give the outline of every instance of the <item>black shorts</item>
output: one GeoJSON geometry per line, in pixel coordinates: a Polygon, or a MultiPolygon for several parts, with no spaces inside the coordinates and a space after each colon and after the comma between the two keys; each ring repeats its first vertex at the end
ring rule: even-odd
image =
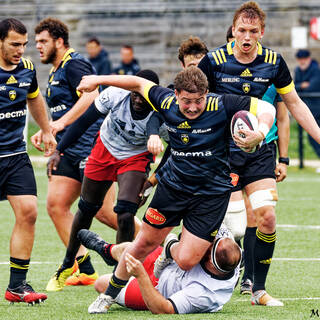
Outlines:
{"type": "Polygon", "coordinates": [[[27,153],[24,153],[6,157],[0,157],[0,200],[4,200],[7,199],[7,195],[13,195],[11,196],[22,195],[32,195],[37,196],[37,191],[35,178],[31,162],[27,153]]]}
{"type": "Polygon", "coordinates": [[[66,155],[61,155],[59,164],[57,170],[52,170],[52,175],[64,176],[67,177],[72,178],[82,183],[84,172],[85,165],[87,161],[87,157],[86,159],[76,161],[72,159],[66,155]]]}
{"type": "Polygon", "coordinates": [[[159,183],[153,198],[144,216],[143,221],[155,228],[161,229],[167,227],[179,226],[182,219],[183,221],[183,225],[189,232],[198,237],[211,242],[214,238],[224,218],[227,208],[230,196],[230,191],[222,195],[194,195],[176,190],[162,183],[159,183]]]}
{"type": "Polygon", "coordinates": [[[233,192],[238,191],[242,189],[247,185],[253,182],[264,179],[269,178],[275,179],[276,155],[276,145],[274,141],[273,141],[268,144],[263,145],[259,150],[253,153],[248,153],[241,151],[230,152],[230,159],[231,172],[239,177],[238,183],[232,190],[233,192]]]}

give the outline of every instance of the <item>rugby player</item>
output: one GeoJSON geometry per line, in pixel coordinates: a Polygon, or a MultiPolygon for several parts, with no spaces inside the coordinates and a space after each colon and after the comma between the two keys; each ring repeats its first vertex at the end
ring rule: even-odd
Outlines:
{"type": "MultiPolygon", "coordinates": [[[[155,262],[161,255],[163,247],[158,247],[148,255],[143,264],[127,253],[126,260],[126,267],[133,276],[117,298],[116,303],[135,310],[149,310],[153,313],[159,314],[163,313],[172,314],[215,312],[219,311],[230,298],[239,276],[239,262],[241,258],[241,250],[233,240],[232,234],[225,227],[221,226],[213,244],[211,244],[201,262],[188,271],[184,271],[172,260],[168,261],[156,277],[153,271],[155,262]]],[[[123,251],[130,244],[129,242],[118,245],[108,244],[97,235],[88,230],[80,230],[78,234],[79,239],[87,248],[92,249],[99,253],[107,263],[112,260],[119,261],[123,251]],[[111,249],[106,251],[105,247],[111,249]]],[[[100,277],[95,283],[95,289],[100,293],[99,304],[92,305],[89,309],[90,313],[100,312],[103,307],[104,300],[108,298],[104,295],[112,274],[107,274],[100,277]]],[[[175,234],[170,233],[165,240],[177,238],[175,234]]]]}
{"type": "MultiPolygon", "coordinates": [[[[246,196],[243,201],[241,198],[241,194],[239,194],[239,200],[233,200],[234,198],[232,193],[224,222],[232,233],[237,243],[241,248],[241,240],[244,236],[243,245],[244,251],[243,255],[244,261],[244,272],[240,287],[240,294],[251,294],[253,275],[253,249],[255,241],[257,227],[254,213],[251,206],[250,202],[246,196]]],[[[270,144],[270,147],[273,148],[273,144],[277,142],[279,159],[288,158],[288,150],[290,131],[290,121],[288,111],[276,90],[275,86],[271,84],[261,99],[276,105],[276,119],[266,138],[266,143],[270,144]]],[[[287,164],[280,161],[276,165],[275,171],[276,181],[279,182],[283,181],[287,175],[287,164]]],[[[232,24],[227,31],[226,38],[227,42],[232,42],[234,39],[232,32],[232,24]]],[[[233,177],[237,179],[237,175],[233,177]]],[[[276,161],[276,156],[274,158],[276,161]]]]}
{"type": "MultiPolygon", "coordinates": [[[[182,42],[179,48],[178,53],[178,58],[180,62],[183,69],[192,66],[197,66],[200,61],[205,55],[208,51],[206,44],[198,37],[192,36],[182,42]]],[[[161,140],[159,136],[159,129],[164,121],[163,116],[159,113],[154,113],[150,119],[147,125],[147,132],[149,136],[148,143],[148,149],[152,154],[157,155],[163,151],[163,145],[161,140]]],[[[170,144],[168,141],[168,145],[162,158],[160,163],[154,172],[144,185],[140,195],[142,199],[140,206],[145,203],[152,189],[157,183],[155,176],[163,165],[167,159],[170,154],[170,144]],[[149,192],[145,193],[148,188],[149,192]]],[[[167,88],[174,89],[174,85],[170,84],[167,88]]]]}
{"type": "MultiPolygon", "coordinates": [[[[266,102],[254,98],[231,95],[220,96],[212,93],[208,94],[208,83],[206,77],[201,70],[196,67],[192,66],[180,72],[176,77],[174,83],[175,91],[159,86],[145,79],[132,76],[85,76],[78,87],[78,91],[91,91],[99,84],[118,86],[124,89],[140,93],[155,109],[163,114],[169,134],[171,147],[171,155],[156,177],[161,177],[154,196],[144,216],[141,229],[132,246],[125,250],[137,259],[142,260],[161,243],[169,232],[183,220],[183,224],[181,240],[177,245],[170,240],[165,248],[166,258],[173,258],[182,270],[188,270],[199,263],[212,242],[223,220],[227,207],[232,187],[227,154],[228,145],[227,138],[230,134],[229,127],[232,115],[243,108],[257,114],[259,125],[259,131],[245,131],[246,138],[234,137],[236,142],[240,147],[250,150],[262,141],[264,137],[263,131],[271,127],[274,120],[275,110],[273,106],[266,102]]],[[[110,306],[129,278],[125,265],[124,253],[111,279],[106,293],[109,297],[110,306]]]]}
{"type": "Polygon", "coordinates": [[[26,277],[30,263],[30,258],[34,240],[35,226],[37,215],[37,189],[33,169],[26,151],[26,145],[24,141],[23,132],[26,121],[27,105],[33,117],[42,130],[45,156],[49,156],[53,153],[56,146],[56,142],[51,132],[44,100],[38,86],[35,67],[31,61],[22,57],[28,42],[27,28],[18,20],[10,18],[0,21],[0,95],[1,99],[0,108],[0,200],[8,200],[15,214],[15,222],[10,241],[10,279],[4,298],[11,302],[39,303],[48,297],[44,294],[35,292],[31,286],[26,281],[26,277]]]}
{"type": "MultiPolygon", "coordinates": [[[[270,84],[274,84],[286,106],[301,126],[319,142],[320,138],[320,130],[309,110],[296,93],[287,65],[281,55],[268,48],[263,47],[259,42],[264,33],[265,23],[265,14],[256,2],[251,1],[243,4],[234,14],[232,30],[235,40],[207,54],[199,64],[199,68],[208,76],[210,92],[240,94],[245,96],[249,95],[261,98],[266,91],[270,84]]],[[[276,225],[275,206],[278,198],[276,189],[275,164],[275,147],[265,144],[256,152],[251,154],[243,152],[233,144],[230,149],[230,160],[232,171],[239,179],[237,187],[240,190],[244,188],[253,208],[257,224],[254,247],[254,271],[251,303],[270,306],[283,306],[282,302],[271,297],[265,290],[265,283],[274,250],[276,238],[276,225]]],[[[242,199],[241,191],[233,193],[232,200],[238,201],[242,199]]],[[[289,165],[289,159],[280,157],[278,161],[289,165]]]]}
{"type": "MultiPolygon", "coordinates": [[[[58,19],[52,18],[45,18],[35,28],[36,47],[40,54],[40,61],[45,64],[52,64],[46,91],[46,99],[53,120],[52,125],[58,141],[60,141],[65,131],[65,127],[72,123],[91,103],[98,94],[97,89],[92,93],[80,95],[76,88],[83,75],[95,74],[94,70],[90,62],[72,49],[69,44],[69,34],[68,27],[58,19]]],[[[73,215],[70,210],[72,203],[79,197],[86,159],[90,152],[95,137],[103,120],[100,119],[92,125],[82,137],[61,154],[57,150],[48,162],[48,174],[49,180],[48,185],[47,208],[48,213],[53,222],[61,240],[67,247],[73,219],[73,215]],[[61,159],[58,166],[57,159],[61,159]]],[[[98,276],[93,267],[86,249],[82,246],[77,255],[77,262],[75,269],[79,266],[79,272],[68,280],[67,285],[89,285],[94,283],[98,276]]],[[[112,210],[115,197],[115,191],[112,187],[104,202],[104,206],[97,216],[100,221],[116,229],[116,217],[112,210]]],[[[58,282],[55,275],[49,280],[46,291],[59,291],[63,288],[58,282]]],[[[41,138],[41,131],[31,138],[36,148],[41,138]]]]}
{"type": "MultiPolygon", "coordinates": [[[[153,156],[147,149],[146,125],[152,114],[152,108],[140,94],[113,87],[109,87],[100,94],[82,117],[72,124],[58,145],[58,150],[62,153],[85,132],[90,125],[102,116],[105,118],[98,137],[92,150],[85,168],[80,200],[78,204],[78,210],[73,221],[68,247],[62,264],[57,271],[57,279],[62,287],[66,279],[72,272],[72,268],[76,253],[80,245],[77,234],[80,229],[89,229],[93,218],[100,209],[104,196],[114,181],[118,182],[119,189],[116,206],[114,208],[118,219],[117,243],[133,240],[135,229],[134,220],[140,200],[139,193],[150,170],[150,164],[153,160],[153,156]]],[[[140,70],[137,75],[159,84],[159,77],[151,70],[140,70]]]]}

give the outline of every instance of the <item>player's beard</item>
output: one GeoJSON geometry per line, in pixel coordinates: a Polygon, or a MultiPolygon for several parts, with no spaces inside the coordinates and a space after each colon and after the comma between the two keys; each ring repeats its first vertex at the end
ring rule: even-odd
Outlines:
{"type": "Polygon", "coordinates": [[[47,58],[42,60],[41,62],[45,64],[48,64],[53,63],[53,62],[56,58],[57,54],[56,52],[56,48],[52,47],[50,51],[48,52],[47,57],[47,58]]]}
{"type": "Polygon", "coordinates": [[[20,60],[17,62],[13,62],[12,59],[12,54],[10,54],[10,52],[2,45],[0,49],[1,51],[1,56],[4,61],[7,65],[18,65],[20,61],[20,60]]]}

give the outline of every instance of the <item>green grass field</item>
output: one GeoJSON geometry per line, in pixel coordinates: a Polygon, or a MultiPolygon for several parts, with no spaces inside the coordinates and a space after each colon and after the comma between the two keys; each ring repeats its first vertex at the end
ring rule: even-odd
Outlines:
{"type": "MultiPolygon", "coordinates": [[[[320,175],[314,173],[314,169],[299,170],[291,167],[288,177],[285,182],[279,184],[279,192],[280,200],[277,207],[278,239],[273,261],[267,283],[267,288],[272,295],[280,298],[286,305],[282,308],[269,308],[250,305],[249,296],[240,296],[238,286],[230,302],[226,304],[222,311],[216,314],[161,316],[156,316],[148,312],[136,312],[114,305],[108,315],[88,315],[87,310],[88,305],[96,298],[97,294],[92,287],[66,287],[62,292],[48,293],[48,300],[40,306],[30,307],[24,304],[9,305],[4,299],[0,299],[0,319],[96,319],[101,318],[124,319],[151,319],[155,318],[172,319],[289,319],[309,319],[313,310],[320,312],[320,254],[319,247],[320,239],[319,206],[320,175]]],[[[39,190],[39,214],[37,222],[36,238],[32,256],[32,262],[28,277],[35,289],[39,291],[44,289],[48,280],[60,263],[64,255],[64,248],[46,211],[45,204],[47,181],[44,168],[35,167],[35,171],[39,190]]],[[[9,240],[14,221],[13,214],[7,201],[1,203],[1,228],[0,241],[1,245],[0,256],[0,288],[2,297],[8,283],[9,267],[7,262],[9,258],[9,240]]],[[[108,241],[114,241],[116,233],[95,220],[92,228],[108,241]]],[[[95,267],[100,274],[110,272],[111,268],[105,265],[97,254],[93,252],[92,259],[95,267]]],[[[138,217],[143,215],[144,207],[139,210],[138,217]]]]}

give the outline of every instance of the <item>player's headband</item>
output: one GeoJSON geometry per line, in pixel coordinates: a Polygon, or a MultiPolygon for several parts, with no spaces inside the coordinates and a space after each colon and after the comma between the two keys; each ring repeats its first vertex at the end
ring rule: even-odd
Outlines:
{"type": "MultiPolygon", "coordinates": [[[[216,257],[216,251],[219,243],[223,238],[219,238],[214,244],[212,248],[211,261],[215,268],[219,271],[223,273],[229,273],[233,270],[225,270],[220,267],[217,262],[216,257]]],[[[239,263],[241,262],[242,256],[242,251],[239,247],[240,253],[240,258],[239,263]]]]}

